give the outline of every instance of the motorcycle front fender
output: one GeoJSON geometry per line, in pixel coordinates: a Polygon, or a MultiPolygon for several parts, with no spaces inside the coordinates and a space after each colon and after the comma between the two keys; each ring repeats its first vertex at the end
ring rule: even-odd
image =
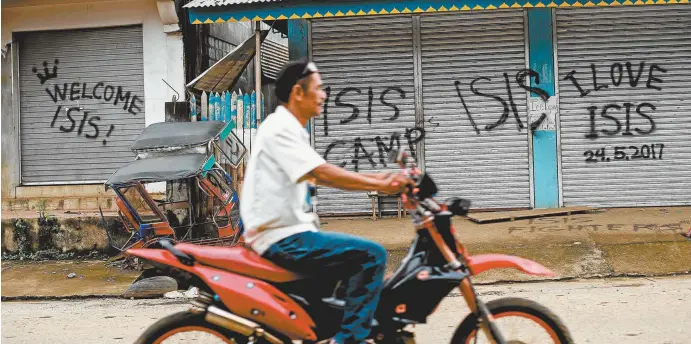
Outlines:
{"type": "Polygon", "coordinates": [[[519,270],[527,274],[552,277],[556,275],[551,270],[536,262],[531,260],[515,256],[500,254],[483,254],[472,256],[467,259],[468,265],[473,275],[477,275],[488,270],[503,268],[511,268],[519,270]]]}

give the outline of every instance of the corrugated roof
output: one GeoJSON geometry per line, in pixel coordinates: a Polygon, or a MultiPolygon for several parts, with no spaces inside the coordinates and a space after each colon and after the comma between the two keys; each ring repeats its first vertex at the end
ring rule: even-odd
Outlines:
{"type": "MultiPolygon", "coordinates": [[[[230,89],[237,81],[249,62],[255,56],[255,36],[250,36],[245,41],[208,69],[201,74],[187,85],[188,88],[193,88],[200,91],[213,92],[222,92],[230,89]]],[[[261,39],[262,43],[268,34],[268,30],[262,31],[261,39]]]]}
{"type": "Polygon", "coordinates": [[[551,0],[547,1],[535,0],[404,0],[369,1],[361,0],[303,1],[272,0],[196,0],[189,4],[189,22],[193,24],[210,24],[240,21],[267,21],[293,19],[330,18],[396,14],[430,13],[506,9],[533,8],[553,8],[615,6],[679,4],[689,4],[691,0],[600,0],[596,3],[590,0],[551,0]]]}
{"type": "Polygon", "coordinates": [[[262,74],[272,79],[276,79],[280,70],[289,60],[289,52],[287,46],[268,40],[263,41],[261,53],[262,69],[262,74]]]}
{"type": "Polygon", "coordinates": [[[246,4],[258,3],[275,2],[281,2],[286,0],[194,0],[183,7],[188,8],[197,8],[212,7],[233,5],[246,4]]]}

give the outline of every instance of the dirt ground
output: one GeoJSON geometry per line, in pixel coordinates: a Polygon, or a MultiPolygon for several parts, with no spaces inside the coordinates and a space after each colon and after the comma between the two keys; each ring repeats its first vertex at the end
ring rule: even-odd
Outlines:
{"type": "Polygon", "coordinates": [[[32,296],[53,297],[105,295],[119,296],[132,284],[141,273],[133,270],[125,271],[117,267],[112,267],[105,261],[40,261],[36,262],[2,261],[2,297],[21,297],[32,296]],[[73,272],[74,276],[69,278],[73,272]]]}
{"type": "MultiPolygon", "coordinates": [[[[679,234],[691,229],[691,207],[647,207],[645,208],[619,208],[596,210],[592,212],[560,216],[553,216],[502,222],[479,224],[464,218],[457,217],[453,219],[459,238],[464,242],[476,244],[504,244],[513,245],[528,244],[538,241],[544,244],[569,243],[572,239],[589,237],[594,241],[605,244],[684,241],[679,234]]],[[[400,219],[389,217],[375,221],[368,218],[322,218],[322,225],[325,230],[342,232],[366,237],[381,243],[389,249],[407,248],[414,235],[411,217],[400,219]]]]}
{"type": "MultiPolygon", "coordinates": [[[[691,207],[667,207],[663,208],[638,208],[601,210],[590,213],[548,217],[487,224],[479,224],[460,218],[454,220],[459,238],[471,254],[500,253],[519,256],[537,261],[554,271],[557,279],[638,275],[657,276],[691,272],[691,241],[679,235],[691,228],[691,207]]],[[[2,297],[36,296],[120,295],[137,276],[138,272],[124,272],[101,261],[82,262],[58,261],[30,262],[2,261],[2,297]],[[72,279],[66,277],[71,271],[77,275],[72,279]]],[[[323,218],[323,230],[342,232],[365,237],[380,243],[386,247],[389,253],[387,268],[391,273],[404,257],[415,234],[410,218],[399,219],[389,218],[373,221],[368,218],[343,219],[323,218]]],[[[545,280],[550,278],[529,276],[510,269],[487,271],[474,279],[478,282],[545,280]]]]}
{"type": "MultiPolygon", "coordinates": [[[[490,253],[510,254],[532,259],[555,271],[559,278],[575,278],[580,277],[633,275],[660,275],[691,271],[691,241],[679,235],[691,229],[691,207],[652,207],[648,208],[626,208],[598,210],[588,213],[548,217],[484,224],[478,224],[466,219],[454,218],[458,237],[471,254],[490,253]]],[[[384,245],[390,253],[389,265],[395,266],[404,256],[415,234],[410,218],[387,218],[375,221],[363,218],[347,219],[325,218],[322,222],[324,230],[343,232],[368,238],[384,245]]],[[[490,282],[504,280],[531,280],[535,278],[517,273],[512,270],[495,270],[480,276],[479,281],[490,282]]]]}
{"type": "MultiPolygon", "coordinates": [[[[604,344],[688,344],[691,337],[691,276],[679,277],[649,278],[623,278],[554,282],[525,283],[479,286],[478,290],[485,301],[506,297],[519,297],[535,301],[547,307],[562,319],[571,332],[575,343],[604,344]]],[[[67,344],[76,343],[131,343],[150,325],[160,318],[189,307],[186,301],[160,299],[154,300],[90,299],[89,300],[2,302],[2,343],[67,344]]],[[[416,326],[413,330],[416,334],[418,343],[425,344],[449,343],[455,329],[468,312],[462,297],[457,294],[452,294],[443,300],[436,312],[428,320],[428,324],[416,326]]]]}

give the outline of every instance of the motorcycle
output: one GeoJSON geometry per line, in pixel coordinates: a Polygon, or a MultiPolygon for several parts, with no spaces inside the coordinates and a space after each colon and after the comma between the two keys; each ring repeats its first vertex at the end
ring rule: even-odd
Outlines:
{"type": "MultiPolygon", "coordinates": [[[[516,298],[502,298],[487,302],[480,300],[472,282],[472,277],[491,269],[513,268],[532,275],[553,276],[553,272],[536,262],[518,257],[499,254],[483,254],[471,256],[456,237],[451,217],[467,215],[471,202],[460,198],[451,198],[442,204],[433,200],[438,188],[429,175],[420,171],[405,152],[392,151],[393,159],[416,183],[401,195],[405,207],[410,211],[417,234],[407,255],[394,273],[386,279],[369,338],[378,343],[415,344],[415,338],[408,325],[424,323],[453,289],[458,288],[470,311],[457,328],[451,340],[451,344],[492,343],[506,344],[535,343],[573,344],[570,333],[559,317],[543,306],[533,301],[516,298]]],[[[342,298],[343,287],[339,281],[324,281],[317,276],[302,276],[277,266],[246,247],[212,247],[181,243],[174,245],[166,240],[161,240],[162,249],[129,249],[127,253],[145,260],[156,267],[185,280],[201,289],[190,309],[162,318],[146,330],[135,343],[158,343],[195,340],[202,342],[212,342],[252,344],[261,343],[281,344],[298,342],[313,343],[330,338],[338,332],[345,304],[342,298]]]]}

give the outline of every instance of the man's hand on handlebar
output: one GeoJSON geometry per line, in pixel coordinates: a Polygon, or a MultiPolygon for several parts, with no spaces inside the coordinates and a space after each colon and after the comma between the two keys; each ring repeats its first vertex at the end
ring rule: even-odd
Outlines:
{"type": "Polygon", "coordinates": [[[348,171],[338,166],[328,163],[324,163],[297,180],[302,181],[314,179],[318,185],[327,186],[346,190],[359,191],[378,191],[393,195],[405,191],[407,185],[415,186],[415,184],[405,173],[393,174],[391,172],[369,173],[359,173],[348,171]]]}
{"type": "Polygon", "coordinates": [[[376,178],[374,179],[381,180],[385,180],[391,177],[393,173],[386,171],[388,172],[369,173],[361,173],[369,177],[376,178]]]}
{"type": "Polygon", "coordinates": [[[414,181],[407,176],[401,173],[397,173],[390,176],[385,180],[384,187],[381,191],[387,194],[396,194],[400,193],[405,192],[407,187],[409,186],[413,187],[415,185],[414,181]]]}

